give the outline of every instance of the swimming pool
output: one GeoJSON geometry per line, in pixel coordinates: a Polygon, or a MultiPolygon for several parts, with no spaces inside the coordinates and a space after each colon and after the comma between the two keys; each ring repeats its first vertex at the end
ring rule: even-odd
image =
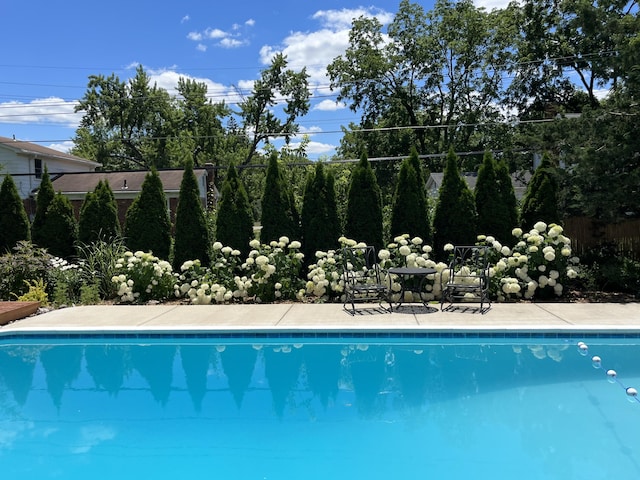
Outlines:
{"type": "Polygon", "coordinates": [[[101,478],[359,479],[363,478],[598,479],[640,475],[640,404],[625,388],[640,385],[640,342],[636,339],[592,338],[581,349],[576,338],[383,338],[360,336],[345,338],[187,337],[179,338],[163,336],[135,337],[15,338],[0,342],[0,463],[4,478],[101,478]],[[601,360],[594,369],[592,357],[597,355],[601,360]]]}

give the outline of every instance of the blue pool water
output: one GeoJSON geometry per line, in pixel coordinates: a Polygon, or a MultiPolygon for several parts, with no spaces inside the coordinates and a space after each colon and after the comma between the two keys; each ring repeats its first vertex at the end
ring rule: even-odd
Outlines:
{"type": "Polygon", "coordinates": [[[116,478],[325,479],[600,479],[640,477],[640,403],[627,395],[625,387],[640,387],[640,347],[623,340],[593,339],[582,356],[574,340],[528,339],[425,340],[329,339],[324,343],[302,339],[167,339],[101,340],[96,338],[67,340],[54,339],[0,341],[0,467],[3,478],[112,479],[116,478]],[[614,384],[606,380],[609,368],[618,372],[614,384]],[[602,368],[592,367],[592,355],[600,356],[602,368]]]}

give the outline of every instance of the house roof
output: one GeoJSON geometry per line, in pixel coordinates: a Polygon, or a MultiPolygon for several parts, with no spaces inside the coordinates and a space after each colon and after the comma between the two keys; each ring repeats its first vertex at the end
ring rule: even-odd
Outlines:
{"type": "Polygon", "coordinates": [[[47,147],[29,142],[6,137],[0,136],[0,147],[4,147],[13,151],[19,155],[35,156],[44,159],[54,159],[70,161],[78,163],[82,163],[94,167],[94,168],[101,165],[99,163],[47,147]]]}
{"type": "MultiPolygon", "coordinates": [[[[122,191],[130,193],[135,193],[140,191],[144,180],[149,171],[142,170],[136,171],[92,172],[64,173],[52,180],[53,187],[56,192],[60,191],[64,194],[85,194],[95,189],[100,180],[107,181],[115,194],[122,191]]],[[[184,170],[180,169],[175,170],[163,170],[157,171],[162,182],[165,192],[179,192],[184,170]]],[[[202,177],[206,177],[207,173],[205,169],[194,169],[194,173],[199,181],[202,177]]]]}

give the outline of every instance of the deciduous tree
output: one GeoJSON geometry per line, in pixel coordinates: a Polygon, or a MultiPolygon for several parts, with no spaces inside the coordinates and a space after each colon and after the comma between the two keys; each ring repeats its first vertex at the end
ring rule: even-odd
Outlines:
{"type": "Polygon", "coordinates": [[[292,135],[298,132],[297,118],[308,113],[310,93],[308,86],[308,75],[305,68],[298,72],[288,69],[286,56],[281,53],[276,53],[272,59],[271,64],[268,68],[262,71],[260,79],[256,80],[251,94],[239,104],[241,116],[245,132],[252,141],[247,155],[242,164],[249,164],[259,145],[275,136],[283,137],[288,144],[292,135]],[[274,107],[280,103],[284,97],[284,120],[280,119],[274,111],[274,107]]]}

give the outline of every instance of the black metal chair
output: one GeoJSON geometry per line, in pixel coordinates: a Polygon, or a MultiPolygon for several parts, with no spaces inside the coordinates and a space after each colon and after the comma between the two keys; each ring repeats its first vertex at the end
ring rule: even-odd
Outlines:
{"type": "Polygon", "coordinates": [[[489,288],[490,273],[489,266],[489,246],[466,246],[454,246],[451,259],[448,267],[441,272],[441,287],[442,291],[441,306],[441,311],[452,310],[454,302],[473,303],[479,303],[480,313],[484,313],[490,309],[491,303],[489,288]],[[449,304],[446,308],[445,303],[449,304]]]}
{"type": "Polygon", "coordinates": [[[342,251],[344,290],[345,295],[343,305],[345,310],[352,315],[357,314],[356,303],[365,303],[377,302],[382,310],[389,314],[392,310],[389,292],[389,287],[383,279],[379,266],[375,247],[370,246],[362,247],[345,247],[342,251]],[[389,303],[389,308],[384,307],[382,303],[389,303]],[[351,308],[346,307],[350,304],[351,308]]]}

